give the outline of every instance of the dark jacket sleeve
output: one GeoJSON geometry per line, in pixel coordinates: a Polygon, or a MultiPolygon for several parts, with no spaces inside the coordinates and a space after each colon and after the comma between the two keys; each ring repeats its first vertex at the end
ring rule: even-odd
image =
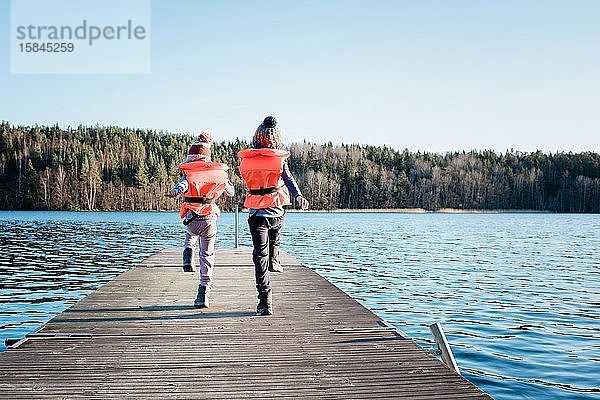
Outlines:
{"type": "Polygon", "coordinates": [[[296,182],[289,169],[287,162],[284,162],[283,166],[282,177],[283,180],[286,186],[290,191],[294,199],[298,196],[302,196],[301,192],[296,182]]]}

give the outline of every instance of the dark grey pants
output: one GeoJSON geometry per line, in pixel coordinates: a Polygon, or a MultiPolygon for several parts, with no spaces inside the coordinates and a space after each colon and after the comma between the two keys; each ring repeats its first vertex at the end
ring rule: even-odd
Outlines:
{"type": "Polygon", "coordinates": [[[280,230],[283,223],[284,217],[267,217],[252,216],[248,220],[251,235],[253,243],[253,260],[255,268],[255,273],[256,287],[258,292],[268,292],[271,288],[271,284],[270,275],[268,269],[270,256],[279,250],[280,242],[280,230]]]}

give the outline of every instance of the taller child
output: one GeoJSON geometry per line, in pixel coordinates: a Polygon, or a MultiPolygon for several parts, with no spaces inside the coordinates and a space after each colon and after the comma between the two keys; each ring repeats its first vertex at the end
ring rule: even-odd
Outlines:
{"type": "Polygon", "coordinates": [[[274,117],[268,116],[258,127],[254,135],[252,144],[254,148],[240,151],[238,155],[241,159],[239,170],[249,192],[245,200],[244,205],[249,211],[248,223],[253,243],[253,261],[255,268],[255,278],[259,301],[257,307],[257,313],[261,315],[272,315],[272,297],[270,272],[284,272],[279,260],[280,233],[285,213],[283,206],[291,204],[289,190],[297,208],[308,209],[309,205],[307,200],[303,197],[297,184],[290,171],[286,160],[290,154],[281,148],[281,133],[274,117]]]}
{"type": "Polygon", "coordinates": [[[194,306],[201,308],[209,307],[209,295],[212,282],[212,274],[214,262],[214,255],[215,239],[217,231],[217,219],[220,213],[219,207],[214,203],[223,193],[231,198],[234,194],[234,189],[228,178],[228,165],[211,161],[212,136],[204,131],[190,147],[186,161],[179,166],[181,178],[174,188],[164,194],[165,196],[172,197],[185,193],[180,212],[181,217],[186,228],[183,255],[183,271],[193,273],[192,260],[193,249],[199,240],[198,259],[200,266],[200,281],[194,306]]]}

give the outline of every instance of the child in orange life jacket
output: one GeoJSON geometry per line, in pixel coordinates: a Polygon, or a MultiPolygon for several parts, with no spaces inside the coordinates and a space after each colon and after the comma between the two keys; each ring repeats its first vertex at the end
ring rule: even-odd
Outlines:
{"type": "Polygon", "coordinates": [[[183,271],[188,272],[193,272],[192,261],[193,248],[199,240],[198,257],[200,268],[200,282],[196,299],[194,303],[194,307],[205,308],[209,306],[209,296],[212,279],[212,273],[214,262],[214,248],[217,229],[217,221],[220,211],[214,201],[223,194],[230,197],[234,196],[234,188],[227,176],[227,165],[211,161],[211,146],[213,141],[210,134],[203,132],[189,149],[186,161],[179,166],[182,177],[174,188],[164,194],[168,197],[173,197],[185,193],[180,213],[186,227],[183,255],[183,271]]]}
{"type": "Polygon", "coordinates": [[[253,149],[242,150],[237,154],[241,159],[239,170],[244,180],[249,192],[244,204],[249,210],[249,217],[248,222],[253,243],[253,260],[255,268],[255,278],[259,302],[257,306],[257,313],[261,315],[272,315],[272,298],[270,272],[283,272],[279,259],[280,234],[285,212],[282,206],[291,204],[288,189],[292,195],[296,208],[307,209],[309,205],[307,200],[303,197],[297,184],[290,172],[286,159],[290,156],[287,151],[279,149],[281,145],[281,134],[274,117],[269,116],[258,126],[253,139],[253,149]]]}

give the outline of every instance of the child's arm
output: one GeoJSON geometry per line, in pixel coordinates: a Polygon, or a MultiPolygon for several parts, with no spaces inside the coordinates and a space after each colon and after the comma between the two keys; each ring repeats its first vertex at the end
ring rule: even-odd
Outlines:
{"type": "Polygon", "coordinates": [[[309,208],[309,204],[307,200],[303,197],[299,188],[296,182],[289,169],[287,162],[283,164],[282,178],[286,186],[290,191],[292,195],[295,200],[295,207],[305,210],[309,208]]]}
{"type": "Polygon", "coordinates": [[[189,187],[189,184],[186,178],[185,174],[183,174],[179,182],[170,190],[164,193],[164,196],[169,197],[175,197],[187,191],[189,187]]]}

